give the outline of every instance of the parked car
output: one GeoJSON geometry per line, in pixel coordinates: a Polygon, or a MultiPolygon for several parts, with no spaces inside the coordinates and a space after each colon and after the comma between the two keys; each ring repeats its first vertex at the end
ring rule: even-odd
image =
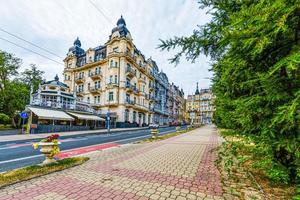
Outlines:
{"type": "Polygon", "coordinates": [[[154,123],[150,123],[152,124],[149,124],[149,128],[159,128],[159,124],[154,123]]]}

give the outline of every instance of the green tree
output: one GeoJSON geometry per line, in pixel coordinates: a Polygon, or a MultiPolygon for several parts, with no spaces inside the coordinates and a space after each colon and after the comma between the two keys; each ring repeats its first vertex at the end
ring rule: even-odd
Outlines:
{"type": "Polygon", "coordinates": [[[3,112],[9,116],[12,120],[12,126],[17,127],[15,118],[17,117],[20,112],[24,110],[25,106],[29,103],[30,93],[29,95],[30,91],[29,88],[23,83],[19,81],[15,80],[14,81],[10,81],[7,85],[5,90],[4,91],[4,102],[5,106],[3,108],[3,112]]]}
{"type": "Polygon", "coordinates": [[[300,48],[299,41],[300,19],[300,0],[254,0],[229,1],[223,0],[218,1],[212,0],[199,0],[201,8],[208,7],[213,19],[207,24],[194,30],[192,35],[188,37],[176,37],[166,40],[161,40],[160,48],[164,50],[181,49],[170,61],[177,64],[183,55],[189,60],[196,60],[201,53],[211,57],[213,61],[212,69],[214,73],[213,82],[213,91],[217,98],[215,102],[216,112],[215,121],[218,126],[233,129],[238,133],[247,135],[253,138],[260,147],[269,154],[269,170],[265,174],[270,175],[287,173],[291,183],[300,179],[300,105],[300,48]]]}
{"type": "Polygon", "coordinates": [[[11,77],[18,75],[18,70],[21,64],[21,59],[18,58],[14,56],[14,55],[0,50],[0,91],[3,90],[7,82],[11,77]]]}
{"type": "Polygon", "coordinates": [[[2,112],[5,103],[4,100],[5,95],[4,92],[6,86],[9,81],[9,79],[13,77],[14,76],[18,75],[18,70],[21,64],[21,60],[13,55],[13,54],[8,53],[0,50],[0,112],[2,112]]]}
{"type": "Polygon", "coordinates": [[[39,85],[42,81],[42,76],[44,73],[44,71],[38,70],[35,64],[30,64],[30,69],[25,69],[25,71],[21,73],[21,75],[20,80],[25,83],[28,87],[29,89],[32,85],[33,88],[33,91],[35,91],[37,90],[39,85]]]}

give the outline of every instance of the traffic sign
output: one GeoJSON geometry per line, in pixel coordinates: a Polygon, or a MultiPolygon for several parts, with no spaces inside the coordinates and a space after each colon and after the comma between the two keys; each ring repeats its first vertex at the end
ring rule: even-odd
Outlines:
{"type": "Polygon", "coordinates": [[[26,112],[21,112],[20,115],[20,117],[24,119],[27,118],[28,118],[28,113],[26,112]]]}

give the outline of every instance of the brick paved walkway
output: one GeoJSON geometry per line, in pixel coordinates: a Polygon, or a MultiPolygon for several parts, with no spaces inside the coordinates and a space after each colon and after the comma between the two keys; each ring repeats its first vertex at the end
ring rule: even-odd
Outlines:
{"type": "Polygon", "coordinates": [[[211,150],[217,146],[220,140],[213,127],[205,127],[195,130],[189,133],[158,142],[146,144],[133,144],[88,154],[91,159],[85,164],[66,170],[41,177],[9,186],[0,190],[0,200],[9,199],[19,200],[34,199],[78,199],[82,200],[87,199],[189,199],[224,199],[221,181],[221,176],[214,164],[216,157],[215,152],[211,150]]]}

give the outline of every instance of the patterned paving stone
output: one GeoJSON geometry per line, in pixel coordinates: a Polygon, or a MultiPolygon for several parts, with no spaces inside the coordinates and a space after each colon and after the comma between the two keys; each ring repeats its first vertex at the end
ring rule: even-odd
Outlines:
{"type": "Polygon", "coordinates": [[[213,150],[219,143],[220,139],[215,132],[213,127],[203,127],[186,134],[180,135],[169,139],[154,143],[125,145],[121,147],[99,151],[87,154],[91,159],[84,164],[73,168],[9,186],[0,190],[0,200],[9,199],[108,199],[217,199],[223,199],[224,193],[221,182],[221,175],[214,163],[216,156],[213,150]]]}

